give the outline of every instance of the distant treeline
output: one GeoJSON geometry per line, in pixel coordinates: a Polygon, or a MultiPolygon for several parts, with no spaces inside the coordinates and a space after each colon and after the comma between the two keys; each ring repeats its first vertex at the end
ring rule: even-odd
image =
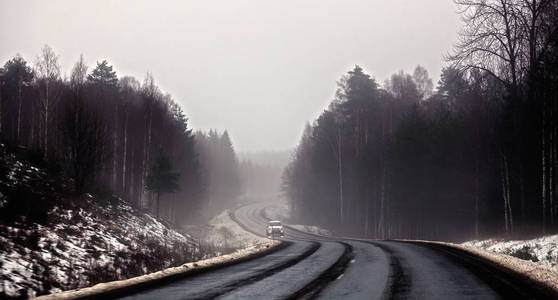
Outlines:
{"type": "Polygon", "coordinates": [[[446,60],[451,64],[443,70],[435,90],[425,69],[419,66],[412,75],[400,72],[391,76],[382,88],[358,66],[341,78],[335,98],[314,123],[307,126],[290,164],[284,174],[284,189],[291,200],[295,222],[319,225],[355,235],[380,238],[445,239],[458,240],[498,234],[535,234],[555,232],[558,227],[557,167],[558,99],[558,1],[505,1],[457,0],[465,25],[454,51],[446,60]]]}
{"type": "MultiPolygon", "coordinates": [[[[215,132],[193,134],[183,110],[169,95],[161,91],[150,74],[140,83],[137,79],[127,76],[119,78],[111,65],[106,61],[99,62],[91,71],[81,57],[75,64],[68,78],[62,78],[58,57],[49,46],[44,46],[32,67],[18,54],[0,67],[0,136],[4,142],[26,152],[28,157],[47,168],[53,173],[71,179],[71,192],[78,195],[88,192],[100,195],[114,194],[140,208],[150,209],[156,214],[155,198],[146,188],[146,180],[158,154],[162,153],[170,160],[178,189],[175,193],[164,194],[161,198],[161,215],[171,222],[184,222],[188,217],[197,216],[213,190],[221,190],[222,183],[216,181],[215,176],[229,170],[228,164],[236,165],[236,157],[227,133],[219,135],[215,132]],[[216,152],[224,153],[221,157],[216,152]]],[[[235,189],[231,197],[239,195],[235,189]]]]}
{"type": "Polygon", "coordinates": [[[207,134],[200,131],[195,132],[196,148],[203,166],[202,175],[202,181],[207,188],[205,195],[205,207],[207,212],[211,215],[233,207],[237,198],[243,191],[238,162],[230,137],[227,131],[220,133],[214,130],[210,130],[207,134]]]}

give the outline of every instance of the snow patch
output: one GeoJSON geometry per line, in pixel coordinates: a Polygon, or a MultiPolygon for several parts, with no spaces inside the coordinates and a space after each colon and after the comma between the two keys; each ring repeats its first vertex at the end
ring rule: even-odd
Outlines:
{"type": "Polygon", "coordinates": [[[289,224],[288,227],[291,227],[297,230],[317,235],[327,236],[331,236],[331,234],[328,230],[321,228],[317,226],[307,225],[301,225],[297,224],[293,225],[289,224]]]}
{"type": "Polygon", "coordinates": [[[263,238],[245,230],[230,217],[230,212],[227,210],[209,220],[208,231],[204,240],[206,242],[214,245],[218,247],[238,249],[242,249],[267,243],[268,239],[263,238]]]}
{"type": "Polygon", "coordinates": [[[268,206],[264,209],[264,213],[267,218],[274,220],[289,220],[291,217],[291,212],[290,207],[287,201],[286,200],[281,198],[275,201],[268,206]]]}
{"type": "Polygon", "coordinates": [[[62,208],[58,206],[53,207],[49,213],[50,222],[46,225],[13,223],[9,225],[4,224],[0,225],[0,298],[4,295],[11,297],[28,297],[70,289],[85,287],[98,282],[123,279],[155,271],[186,262],[203,258],[198,243],[188,235],[177,232],[146,213],[136,212],[125,201],[115,206],[102,207],[96,204],[89,196],[86,205],[72,209],[62,208]]]}
{"type": "Polygon", "coordinates": [[[260,244],[236,251],[232,253],[208,259],[187,263],[177,267],[168,268],[157,272],[124,280],[101,283],[91,287],[63,292],[61,293],[48,295],[37,298],[39,300],[50,300],[73,299],[88,297],[102,298],[108,293],[126,288],[137,287],[149,282],[154,281],[161,280],[168,277],[176,276],[211,268],[230,263],[265,251],[269,251],[280,244],[280,241],[272,241],[265,244],[260,244]]]}
{"type": "Polygon", "coordinates": [[[558,235],[551,235],[528,240],[511,240],[507,241],[494,239],[482,240],[476,240],[463,243],[462,245],[472,247],[483,249],[491,252],[509,255],[521,259],[530,261],[553,268],[558,273],[558,235]]]}

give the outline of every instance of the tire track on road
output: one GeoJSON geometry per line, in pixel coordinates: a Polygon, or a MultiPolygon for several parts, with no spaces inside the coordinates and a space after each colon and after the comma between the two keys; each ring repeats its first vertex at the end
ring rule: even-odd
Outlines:
{"type": "MultiPolygon", "coordinates": [[[[336,261],[307,284],[293,294],[288,297],[288,299],[309,299],[315,297],[332,281],[342,277],[351,260],[354,258],[354,252],[353,248],[350,244],[343,242],[336,242],[342,245],[344,249],[343,252],[336,261]]],[[[305,233],[287,226],[286,227],[291,233],[286,235],[286,240],[300,241],[305,242],[311,241],[316,242],[321,242],[319,244],[335,242],[326,238],[305,233]]],[[[242,217],[249,217],[253,223],[263,226],[266,226],[269,219],[265,214],[264,209],[257,209],[251,208],[241,212],[245,215],[239,214],[235,219],[239,224],[242,217]]],[[[245,228],[257,234],[253,229],[245,228]]],[[[243,224],[242,223],[243,228],[248,227],[243,224]]]]}
{"type": "Polygon", "coordinates": [[[389,279],[383,293],[382,298],[385,299],[406,299],[410,291],[412,282],[410,274],[404,271],[401,260],[393,250],[389,247],[381,243],[375,242],[367,242],[370,244],[375,246],[379,248],[387,254],[389,260],[390,270],[389,279]]]}
{"type": "MultiPolygon", "coordinates": [[[[210,293],[205,294],[203,297],[195,297],[190,299],[213,299],[236,289],[244,285],[250,284],[256,282],[281,271],[294,265],[316,252],[321,246],[321,243],[315,242],[311,242],[311,246],[305,251],[300,255],[281,264],[273,268],[268,269],[262,272],[235,282],[229,284],[224,286],[218,290],[210,293]]],[[[290,243],[289,241],[284,243],[290,243]]]]}
{"type": "Polygon", "coordinates": [[[288,299],[311,299],[315,297],[332,281],[342,276],[345,270],[350,262],[354,256],[353,247],[345,242],[340,242],[344,247],[344,251],[337,261],[313,280],[301,289],[287,298],[288,299]]]}

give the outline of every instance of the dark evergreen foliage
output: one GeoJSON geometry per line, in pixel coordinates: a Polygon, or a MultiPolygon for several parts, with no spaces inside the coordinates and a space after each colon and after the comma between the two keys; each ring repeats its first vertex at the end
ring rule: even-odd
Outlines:
{"type": "MultiPolygon", "coordinates": [[[[188,120],[181,108],[168,94],[163,94],[156,85],[152,76],[148,74],[143,84],[129,76],[118,77],[112,66],[105,60],[98,62],[95,68],[89,72],[82,58],[76,63],[68,80],[60,79],[58,57],[50,47],[44,46],[36,73],[19,54],[9,61],[0,70],[0,134],[2,141],[8,145],[37,154],[34,160],[70,179],[72,192],[79,194],[103,191],[111,198],[121,198],[140,208],[148,209],[175,223],[185,222],[197,216],[204,203],[206,189],[202,177],[202,167],[192,130],[188,127],[188,120]],[[157,185],[147,170],[161,159],[159,152],[160,147],[164,150],[173,170],[181,174],[172,181],[179,189],[170,189],[157,185]],[[152,191],[145,189],[149,182],[152,191]]],[[[237,160],[233,153],[221,159],[237,160]]],[[[223,143],[232,146],[228,137],[223,137],[223,143]]],[[[18,203],[7,203],[5,208],[18,203]]]]}
{"type": "Polygon", "coordinates": [[[171,193],[180,189],[177,181],[181,174],[173,171],[171,161],[169,157],[165,152],[162,146],[153,161],[146,178],[146,189],[156,194],[156,216],[159,217],[160,197],[162,193],[171,193]]]}

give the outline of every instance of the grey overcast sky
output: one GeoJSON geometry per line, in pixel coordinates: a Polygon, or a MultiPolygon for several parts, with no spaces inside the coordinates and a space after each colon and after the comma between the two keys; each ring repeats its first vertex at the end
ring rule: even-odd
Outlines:
{"type": "Polygon", "coordinates": [[[119,76],[132,75],[142,81],[147,71],[153,74],[159,86],[181,104],[195,129],[228,129],[237,150],[246,151],[286,149],[295,146],[306,121],[313,121],[333,97],[337,80],[357,63],[381,83],[391,74],[401,69],[410,72],[418,64],[425,66],[436,83],[443,65],[442,56],[450,51],[461,23],[452,0],[316,0],[132,1],[16,1],[0,0],[0,58],[2,64],[17,53],[32,63],[43,44],[49,44],[59,55],[63,70],[67,74],[82,52],[91,68],[97,60],[107,59],[115,68],[119,76]]]}

